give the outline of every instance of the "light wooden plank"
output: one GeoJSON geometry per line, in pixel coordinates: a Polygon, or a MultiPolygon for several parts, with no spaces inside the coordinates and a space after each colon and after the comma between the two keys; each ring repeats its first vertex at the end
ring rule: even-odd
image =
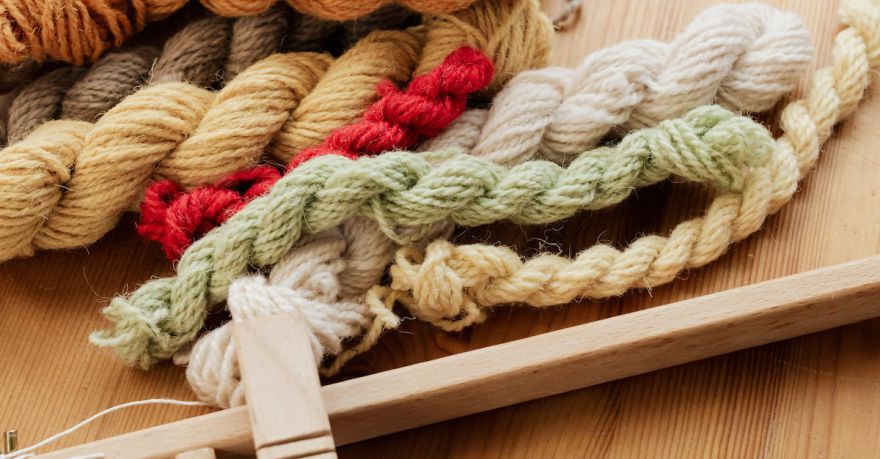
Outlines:
{"type": "MultiPolygon", "coordinates": [[[[435,422],[518,403],[713,356],[880,316],[880,256],[877,256],[624,315],[326,386],[322,390],[337,444],[345,444],[435,422]]],[[[226,436],[222,430],[202,438],[187,437],[187,445],[146,443],[146,437],[155,438],[149,431],[99,442],[45,456],[81,455],[99,452],[108,454],[137,445],[144,457],[165,455],[170,450],[210,445],[212,439],[226,436]]],[[[247,410],[240,408],[213,414],[240,424],[247,410]]],[[[198,418],[177,422],[180,431],[199,424],[198,418]]]]}

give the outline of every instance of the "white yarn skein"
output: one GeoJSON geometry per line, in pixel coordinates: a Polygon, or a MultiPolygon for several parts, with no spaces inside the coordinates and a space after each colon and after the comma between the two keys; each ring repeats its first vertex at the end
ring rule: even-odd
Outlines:
{"type": "Polygon", "coordinates": [[[661,120],[678,117],[695,107],[715,101],[736,111],[757,112],[768,110],[785,94],[793,90],[812,59],[813,50],[808,31],[800,17],[762,4],[719,5],[706,10],[695,18],[688,27],[670,43],[647,40],[629,41],[592,53],[576,69],[548,68],[521,72],[494,98],[492,108],[468,111],[436,138],[421,145],[420,151],[438,151],[451,147],[459,147],[500,164],[513,165],[536,157],[564,163],[596,144],[615,127],[628,131],[656,124],[661,120]]]}
{"type": "MultiPolygon", "coordinates": [[[[396,247],[378,228],[375,223],[365,218],[358,217],[347,220],[339,227],[321,233],[309,239],[286,255],[273,269],[268,279],[258,274],[235,281],[229,290],[228,305],[234,322],[262,317],[298,309],[303,315],[308,325],[316,366],[320,364],[324,355],[338,355],[343,349],[343,340],[360,336],[371,323],[372,315],[359,296],[379,281],[396,247]]],[[[200,400],[225,408],[244,404],[245,400],[234,342],[232,338],[232,324],[228,323],[202,336],[188,352],[175,356],[175,363],[188,364],[187,379],[200,400]]]]}

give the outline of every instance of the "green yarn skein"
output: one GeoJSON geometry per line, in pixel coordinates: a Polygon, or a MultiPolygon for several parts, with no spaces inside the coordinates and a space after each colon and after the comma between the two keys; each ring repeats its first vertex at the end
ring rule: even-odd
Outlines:
{"type": "Polygon", "coordinates": [[[695,182],[708,183],[722,190],[737,191],[742,187],[749,168],[763,166],[775,145],[771,134],[759,123],[716,106],[703,106],[675,119],[627,135],[618,145],[584,152],[565,168],[548,161],[532,161],[508,168],[462,153],[441,155],[445,161],[433,167],[425,154],[397,152],[353,160],[338,156],[317,157],[287,174],[265,195],[253,201],[224,224],[193,244],[179,261],[176,277],[150,281],[128,297],[117,297],[102,311],[116,328],[93,333],[91,341],[99,346],[112,346],[123,361],[146,369],[158,360],[167,359],[198,335],[211,305],[224,301],[231,283],[253,268],[275,264],[307,233],[316,233],[335,226],[357,213],[373,217],[392,238],[397,228],[431,224],[448,219],[460,225],[475,226],[506,219],[528,224],[544,224],[564,219],[581,210],[608,207],[625,199],[635,188],[662,181],[673,175],[695,182]]]}

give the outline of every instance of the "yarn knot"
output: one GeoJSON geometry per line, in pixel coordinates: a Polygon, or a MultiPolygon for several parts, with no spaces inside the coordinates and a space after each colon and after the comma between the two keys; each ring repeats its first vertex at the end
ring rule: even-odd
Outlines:
{"type": "Polygon", "coordinates": [[[451,266],[455,246],[446,241],[440,240],[431,245],[431,251],[423,255],[417,250],[411,247],[400,249],[395,256],[396,263],[391,269],[392,282],[391,289],[386,294],[409,291],[410,295],[399,295],[394,298],[402,304],[419,319],[433,324],[449,331],[455,331],[483,321],[486,316],[474,300],[467,293],[467,284],[465,279],[459,275],[460,271],[451,266]]]}

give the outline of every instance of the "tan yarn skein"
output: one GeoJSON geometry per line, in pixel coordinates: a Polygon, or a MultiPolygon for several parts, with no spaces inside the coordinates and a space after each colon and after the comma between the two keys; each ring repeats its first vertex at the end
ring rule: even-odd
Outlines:
{"type": "MultiPolygon", "coordinates": [[[[14,99],[9,115],[9,141],[13,142],[21,139],[43,122],[58,118],[83,120],[93,122],[124,98],[149,81],[154,83],[180,81],[199,86],[214,86],[220,78],[228,82],[243,69],[279,50],[290,29],[290,10],[281,4],[258,15],[234,20],[216,17],[193,20],[166,41],[161,54],[155,47],[141,46],[109,53],[100,59],[87,71],[77,68],[56,69],[24,87],[14,99]]],[[[314,28],[297,20],[295,36],[286,43],[291,50],[316,47],[315,41],[324,41],[327,37],[324,33],[314,34],[314,28]]]]}
{"type": "Polygon", "coordinates": [[[584,250],[574,260],[546,253],[524,261],[509,248],[477,244],[456,247],[445,241],[434,241],[427,250],[401,249],[391,270],[393,280],[390,288],[374,287],[368,296],[371,307],[390,307],[397,300],[415,314],[447,330],[457,330],[485,319],[485,308],[508,303],[523,303],[538,307],[567,303],[581,297],[602,298],[620,295],[631,288],[651,288],[673,281],[683,270],[701,267],[717,259],[734,243],[742,240],[760,229],[767,217],[775,213],[793,197],[798,183],[817,162],[821,147],[831,135],[834,125],[853,113],[866,92],[871,76],[880,65],[880,0],[846,0],[841,7],[841,22],[848,26],[836,35],[831,65],[816,72],[807,96],[786,106],[781,115],[780,126],[783,133],[777,141],[767,166],[755,169],[746,177],[744,190],[718,194],[703,216],[680,223],[668,236],[651,235],[639,238],[622,251],[602,243],[584,250]]]}
{"type": "MultiPolygon", "coordinates": [[[[326,82],[319,83],[331,61],[327,56],[308,54],[273,56],[249,68],[217,94],[185,83],[156,84],[138,91],[109,111],[95,125],[76,125],[89,132],[71,136],[50,122],[33,132],[39,139],[56,129],[59,136],[69,137],[64,144],[78,152],[69,177],[56,175],[60,180],[45,180],[45,171],[20,169],[7,173],[5,163],[0,163],[0,260],[31,255],[35,250],[81,247],[97,240],[113,227],[122,213],[133,204],[151,177],[168,178],[188,186],[205,184],[258,161],[279,130],[284,137],[299,125],[307,134],[292,141],[298,149],[320,141],[319,129],[327,133],[358,118],[375,97],[375,86],[383,77],[403,81],[410,78],[421,48],[421,39],[414,32],[376,31],[339,59],[361,63],[350,68],[365,70],[359,78],[336,70],[326,82]],[[22,196],[39,194],[41,188],[61,186],[67,191],[49,212],[22,196]],[[305,104],[326,111],[320,116],[294,111],[313,94],[324,102],[305,104]],[[341,109],[343,100],[360,109],[341,109]],[[309,91],[310,81],[318,84],[309,91]]],[[[29,145],[30,136],[15,148],[20,156],[52,154],[29,145]]],[[[545,65],[547,54],[538,52],[528,62],[533,66],[545,65]]],[[[462,42],[446,35],[444,42],[451,52],[462,42]]],[[[290,157],[280,142],[271,149],[276,156],[290,157]]],[[[503,32],[497,25],[485,24],[486,34],[503,32]]],[[[492,5],[477,3],[472,8],[487,8],[492,5]]],[[[521,9],[517,11],[541,14],[535,9],[521,9]]],[[[533,17],[519,16],[521,21],[536,21],[533,17]]],[[[516,0],[536,6],[536,0],[516,0]]]]}

